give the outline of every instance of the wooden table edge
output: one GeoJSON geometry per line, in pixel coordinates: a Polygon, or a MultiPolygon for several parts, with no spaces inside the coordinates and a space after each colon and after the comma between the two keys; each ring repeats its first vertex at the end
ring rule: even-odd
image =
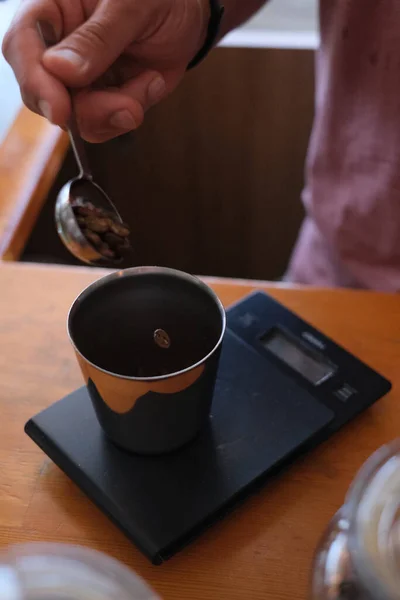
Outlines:
{"type": "MultiPolygon", "coordinates": [[[[337,288],[324,287],[273,281],[237,278],[233,278],[196,274],[194,275],[212,288],[235,288],[240,292],[245,293],[252,290],[276,291],[284,293],[294,291],[296,292],[315,295],[320,294],[326,294],[360,296],[389,297],[395,298],[399,294],[388,292],[336,287],[337,288]]],[[[84,265],[80,266],[61,264],[25,262],[0,261],[0,269],[8,269],[18,271],[28,270],[31,271],[40,270],[60,272],[61,271],[86,275],[93,275],[93,281],[113,272],[113,270],[100,267],[89,267],[84,265]]]]}

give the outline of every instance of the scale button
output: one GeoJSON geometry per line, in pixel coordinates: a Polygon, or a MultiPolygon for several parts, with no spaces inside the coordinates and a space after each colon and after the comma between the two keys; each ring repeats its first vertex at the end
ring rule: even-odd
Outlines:
{"type": "Polygon", "coordinates": [[[238,320],[241,326],[246,327],[250,327],[256,323],[258,322],[258,318],[254,315],[250,313],[245,313],[238,318],[238,320]]]}
{"type": "Polygon", "coordinates": [[[358,392],[348,384],[343,384],[341,387],[334,392],[334,395],[338,398],[343,402],[346,402],[353,396],[358,392]]]}

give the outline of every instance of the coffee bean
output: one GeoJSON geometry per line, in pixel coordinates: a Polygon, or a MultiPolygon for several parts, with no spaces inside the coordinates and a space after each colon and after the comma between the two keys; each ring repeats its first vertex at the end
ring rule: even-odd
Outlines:
{"type": "Polygon", "coordinates": [[[88,241],[93,244],[96,248],[97,249],[103,246],[104,245],[102,240],[100,236],[96,233],[90,230],[86,230],[88,229],[82,231],[83,234],[88,241]]]}
{"type": "Polygon", "coordinates": [[[86,227],[92,231],[98,233],[104,233],[110,230],[110,219],[95,216],[86,217],[86,227]]]}
{"type": "Polygon", "coordinates": [[[104,235],[104,241],[113,249],[117,249],[124,244],[124,239],[114,233],[110,232],[106,232],[104,235]]]}
{"type": "Polygon", "coordinates": [[[116,251],[123,256],[127,254],[130,251],[131,247],[129,242],[128,239],[125,238],[122,244],[121,244],[117,247],[116,251]]]}
{"type": "Polygon", "coordinates": [[[96,207],[94,207],[93,210],[93,215],[99,217],[105,218],[109,218],[113,219],[113,215],[110,212],[100,208],[96,207]]]}
{"type": "Polygon", "coordinates": [[[107,258],[114,259],[118,258],[116,253],[105,244],[103,243],[98,249],[100,253],[101,254],[105,257],[107,258]]]}
{"type": "Polygon", "coordinates": [[[130,234],[130,230],[128,226],[124,223],[118,223],[114,221],[111,225],[111,231],[115,234],[125,238],[129,236],[130,234]]]}
{"type": "Polygon", "coordinates": [[[81,199],[79,199],[72,207],[77,223],[87,240],[103,257],[111,259],[121,259],[131,247],[128,238],[130,231],[129,227],[124,223],[117,222],[113,214],[81,199]]]}
{"type": "Polygon", "coordinates": [[[94,215],[96,210],[94,206],[89,203],[90,204],[84,205],[79,205],[81,204],[75,205],[73,206],[73,210],[76,215],[79,215],[83,217],[90,216],[94,215]]]}

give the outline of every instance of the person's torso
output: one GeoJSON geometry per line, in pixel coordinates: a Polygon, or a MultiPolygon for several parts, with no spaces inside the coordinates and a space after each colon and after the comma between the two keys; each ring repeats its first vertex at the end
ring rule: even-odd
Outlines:
{"type": "Polygon", "coordinates": [[[307,183],[304,193],[304,201],[311,220],[340,263],[344,279],[360,286],[400,290],[400,0],[320,0],[321,45],[317,58],[316,99],[316,111],[307,164],[307,183]]]}

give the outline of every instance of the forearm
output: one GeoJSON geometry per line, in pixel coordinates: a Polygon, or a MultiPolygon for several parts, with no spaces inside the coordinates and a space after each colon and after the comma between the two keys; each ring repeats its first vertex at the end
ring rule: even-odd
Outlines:
{"type": "Polygon", "coordinates": [[[268,0],[222,0],[222,3],[225,7],[225,12],[222,24],[221,32],[219,37],[221,38],[227,34],[231,30],[236,28],[248,19],[259,9],[265,4],[266,4],[268,0]]]}

